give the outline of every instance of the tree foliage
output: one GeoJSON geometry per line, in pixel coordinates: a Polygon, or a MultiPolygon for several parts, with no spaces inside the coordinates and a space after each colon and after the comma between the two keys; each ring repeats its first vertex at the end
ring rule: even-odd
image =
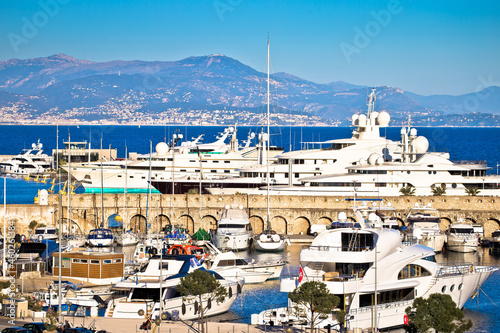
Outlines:
{"type": "Polygon", "coordinates": [[[406,186],[402,187],[399,191],[402,195],[407,196],[411,196],[415,195],[415,192],[416,190],[414,186],[410,184],[409,184],[406,186]]]}
{"type": "Polygon", "coordinates": [[[446,187],[437,186],[433,186],[431,189],[433,196],[441,196],[446,194],[446,187]]]}
{"type": "Polygon", "coordinates": [[[465,191],[468,196],[477,196],[480,192],[480,190],[476,187],[469,187],[471,188],[466,188],[465,191]]]}
{"type": "Polygon", "coordinates": [[[38,225],[37,221],[33,220],[32,220],[29,224],[28,228],[34,231],[37,227],[38,225]]]}
{"type": "Polygon", "coordinates": [[[332,312],[332,311],[340,302],[340,298],[330,293],[325,283],[317,281],[310,281],[302,284],[293,291],[288,294],[288,298],[299,306],[295,309],[300,312],[300,307],[304,307],[308,310],[307,316],[309,316],[311,331],[312,333],[317,320],[325,317],[332,312]]]}
{"type": "Polygon", "coordinates": [[[472,327],[472,321],[464,319],[464,312],[458,308],[456,304],[449,295],[435,293],[430,295],[428,299],[424,299],[420,297],[415,299],[412,307],[407,307],[405,311],[409,319],[408,325],[405,325],[405,331],[411,333],[422,333],[426,332],[430,329],[434,329],[438,333],[462,333],[468,330],[472,327]]]}
{"type": "Polygon", "coordinates": [[[181,278],[179,283],[177,286],[177,290],[179,293],[187,298],[194,298],[198,300],[199,304],[199,310],[202,329],[202,333],[205,333],[204,320],[204,312],[208,310],[203,308],[203,300],[207,300],[209,298],[214,300],[218,303],[223,303],[227,294],[227,289],[221,285],[219,281],[211,274],[207,270],[198,269],[181,278]]]}

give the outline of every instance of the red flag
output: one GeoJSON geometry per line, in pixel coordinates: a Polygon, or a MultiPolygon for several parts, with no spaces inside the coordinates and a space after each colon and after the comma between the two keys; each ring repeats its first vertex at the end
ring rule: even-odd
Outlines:
{"type": "Polygon", "coordinates": [[[303,278],[303,274],[304,275],[302,267],[300,265],[299,270],[299,282],[300,284],[303,278]]]}

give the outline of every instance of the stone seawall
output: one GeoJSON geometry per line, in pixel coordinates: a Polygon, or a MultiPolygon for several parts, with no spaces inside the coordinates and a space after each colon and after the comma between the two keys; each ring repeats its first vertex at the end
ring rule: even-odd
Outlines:
{"type": "MultiPolygon", "coordinates": [[[[101,203],[101,194],[77,194],[70,197],[70,210],[68,210],[68,196],[64,195],[59,209],[59,195],[50,195],[47,206],[33,205],[7,205],[7,219],[15,219],[18,233],[26,233],[30,221],[51,225],[57,221],[61,210],[64,230],[68,226],[74,230],[89,230],[106,222],[109,217],[116,214],[123,218],[125,227],[144,232],[147,224],[149,230],[156,230],[168,223],[188,228],[192,233],[201,227],[208,229],[214,228],[222,210],[227,205],[243,206],[247,210],[256,233],[261,231],[267,218],[267,197],[260,195],[206,195],[188,194],[176,196],[156,194],[149,196],[145,194],[105,194],[101,203]]],[[[442,218],[442,230],[446,229],[451,222],[461,217],[484,226],[486,236],[500,227],[500,197],[470,196],[399,196],[386,197],[380,202],[370,200],[358,202],[368,206],[379,205],[395,207],[398,220],[402,225],[410,207],[430,205],[438,210],[442,218]]],[[[346,201],[346,197],[328,197],[270,196],[270,219],[273,229],[281,233],[292,234],[306,233],[311,224],[329,224],[337,219],[339,213],[344,212],[352,219],[354,215],[352,211],[353,201],[346,201]]],[[[3,209],[0,213],[3,221],[3,209]]]]}

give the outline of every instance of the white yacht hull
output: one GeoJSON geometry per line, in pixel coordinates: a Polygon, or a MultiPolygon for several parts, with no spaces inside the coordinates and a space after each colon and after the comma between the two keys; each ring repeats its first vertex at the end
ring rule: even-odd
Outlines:
{"type": "Polygon", "coordinates": [[[231,235],[223,234],[216,234],[214,238],[214,242],[217,248],[222,249],[226,249],[236,251],[246,250],[250,247],[252,239],[252,234],[248,233],[243,233],[245,234],[240,234],[236,235],[232,234],[231,235]]]}
{"type": "Polygon", "coordinates": [[[112,246],[113,242],[113,239],[89,239],[88,242],[89,245],[95,247],[107,247],[112,246]]]}
{"type": "MultiPolygon", "coordinates": [[[[160,302],[144,301],[128,301],[127,298],[115,300],[113,308],[111,302],[106,312],[105,317],[116,318],[129,318],[144,319],[144,315],[140,316],[137,311],[142,310],[153,318],[160,317],[160,302]]],[[[164,313],[168,316],[169,320],[191,320],[200,318],[200,314],[198,310],[198,297],[181,297],[183,296],[164,300],[162,308],[164,313]]],[[[228,281],[228,293],[223,302],[221,303],[211,300],[209,305],[208,300],[203,299],[203,308],[208,309],[203,316],[212,316],[227,312],[235,300],[242,287],[238,286],[239,282],[232,282],[228,281]]]]}
{"type": "Polygon", "coordinates": [[[448,236],[447,241],[447,249],[451,251],[463,253],[468,253],[477,251],[478,245],[478,241],[477,237],[471,237],[465,238],[453,236],[448,236]]]}
{"type": "Polygon", "coordinates": [[[421,239],[420,240],[419,238],[417,243],[431,248],[436,252],[442,252],[446,239],[446,235],[444,234],[423,234],[421,239]]]}
{"type": "Polygon", "coordinates": [[[125,233],[117,237],[117,244],[120,246],[134,246],[138,244],[139,242],[139,240],[137,236],[132,234],[125,233]]]}

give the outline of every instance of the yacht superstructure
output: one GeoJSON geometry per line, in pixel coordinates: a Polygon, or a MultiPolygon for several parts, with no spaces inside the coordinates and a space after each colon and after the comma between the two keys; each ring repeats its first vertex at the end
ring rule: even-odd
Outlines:
{"type": "MultiPolygon", "coordinates": [[[[397,143],[380,136],[380,129],[389,125],[390,116],[386,111],[375,112],[375,104],[376,98],[375,89],[372,89],[367,102],[367,114],[352,115],[352,126],[356,126],[351,138],[330,140],[318,143],[322,148],[316,149],[292,151],[277,155],[277,162],[269,165],[270,181],[271,188],[278,186],[290,186],[299,185],[302,178],[313,176],[320,176],[325,174],[344,173],[347,166],[366,164],[366,158],[371,154],[377,154],[385,160],[392,160],[394,151],[399,147],[397,143]]],[[[266,186],[266,175],[268,167],[264,159],[261,163],[239,169],[239,176],[216,182],[212,182],[204,184],[207,191],[212,194],[257,193],[264,194],[258,189],[266,186]]]]}
{"type": "Polygon", "coordinates": [[[358,164],[349,166],[343,172],[300,178],[301,186],[279,186],[271,187],[272,194],[297,195],[366,196],[372,197],[389,196],[400,196],[404,188],[411,188],[414,195],[424,196],[439,193],[443,195],[465,195],[474,189],[479,191],[480,195],[500,195],[500,176],[494,175],[487,175],[488,168],[485,161],[467,161],[451,162],[449,153],[433,152],[428,152],[428,140],[422,136],[417,136],[417,129],[407,127],[401,130],[402,139],[400,146],[392,155],[390,159],[377,153],[373,153],[366,156],[367,159],[358,164]]]}
{"type": "MultiPolygon", "coordinates": [[[[123,193],[126,186],[128,193],[145,193],[149,191],[149,181],[157,188],[151,187],[153,193],[172,193],[172,184],[174,185],[176,193],[184,193],[191,188],[198,189],[200,180],[221,178],[237,174],[235,170],[244,166],[257,162],[259,146],[249,146],[255,134],[250,133],[244,145],[240,147],[237,141],[235,128],[230,127],[225,129],[215,142],[204,144],[200,143],[201,137],[176,145],[174,140],[170,145],[164,142],[158,143],[155,148],[155,152],[138,156],[135,160],[117,160],[75,165],[71,165],[71,175],[83,185],[86,193],[98,193],[102,190],[107,193],[123,193]],[[229,145],[224,141],[231,136],[229,145]],[[186,181],[187,185],[183,185],[182,181],[186,181]],[[172,175],[174,179],[172,183],[172,175]]],[[[277,149],[276,154],[282,151],[277,149]]]]}
{"type": "Polygon", "coordinates": [[[41,175],[52,169],[52,157],[42,152],[43,145],[39,139],[37,143],[33,143],[31,149],[24,149],[24,152],[15,156],[9,160],[0,162],[0,174],[19,175],[41,175]]]}

